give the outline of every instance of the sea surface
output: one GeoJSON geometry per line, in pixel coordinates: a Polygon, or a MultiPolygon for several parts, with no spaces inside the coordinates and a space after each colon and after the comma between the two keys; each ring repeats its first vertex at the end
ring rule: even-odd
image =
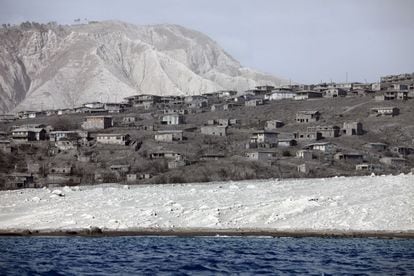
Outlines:
{"type": "Polygon", "coordinates": [[[254,274],[287,275],[295,274],[334,275],[348,274],[369,275],[414,275],[414,240],[402,239],[334,238],[289,238],[213,237],[100,237],[96,238],[84,237],[1,237],[0,242],[0,275],[200,275],[218,275],[235,274],[250,275],[254,274]]]}

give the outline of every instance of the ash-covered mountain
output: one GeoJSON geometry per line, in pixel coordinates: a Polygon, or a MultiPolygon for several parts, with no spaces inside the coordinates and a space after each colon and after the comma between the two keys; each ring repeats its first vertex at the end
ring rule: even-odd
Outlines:
{"type": "Polygon", "coordinates": [[[226,89],[241,91],[259,85],[278,85],[286,81],[243,67],[214,41],[202,33],[175,25],[161,25],[139,26],[115,21],[106,21],[79,25],[61,26],[63,25],[27,23],[16,26],[0,29],[0,112],[6,112],[22,110],[37,110],[75,107],[89,101],[118,102],[128,96],[141,93],[164,95],[191,95],[226,89]]]}

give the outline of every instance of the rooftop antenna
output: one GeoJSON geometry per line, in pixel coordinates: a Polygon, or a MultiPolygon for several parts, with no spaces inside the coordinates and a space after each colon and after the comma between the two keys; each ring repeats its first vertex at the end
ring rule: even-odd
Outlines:
{"type": "Polygon", "coordinates": [[[348,72],[346,72],[346,83],[348,83],[348,72]]]}

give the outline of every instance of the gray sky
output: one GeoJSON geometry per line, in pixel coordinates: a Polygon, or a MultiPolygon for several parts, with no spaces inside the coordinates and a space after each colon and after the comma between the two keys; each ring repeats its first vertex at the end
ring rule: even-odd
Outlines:
{"type": "Polygon", "coordinates": [[[203,32],[219,43],[227,52],[238,60],[245,66],[300,82],[309,83],[323,81],[345,81],[346,71],[350,81],[377,81],[380,75],[397,73],[414,72],[414,0],[292,0],[288,1],[264,0],[116,0],[0,0],[0,23],[17,23],[28,20],[40,22],[57,21],[58,23],[71,24],[75,18],[86,18],[90,20],[104,20],[115,19],[137,24],[148,24],[169,23],[178,24],[203,32]]]}

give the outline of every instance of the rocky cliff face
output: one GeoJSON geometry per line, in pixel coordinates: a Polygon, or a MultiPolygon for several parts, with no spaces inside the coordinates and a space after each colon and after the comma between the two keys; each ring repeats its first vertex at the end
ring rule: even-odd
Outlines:
{"type": "Polygon", "coordinates": [[[88,101],[120,101],[125,97],[140,93],[148,93],[162,95],[190,95],[226,89],[243,90],[264,84],[277,85],[285,81],[278,78],[257,72],[242,66],[208,37],[198,32],[175,25],[138,26],[119,22],[109,21],[83,25],[63,26],[34,24],[0,29],[0,112],[74,107],[88,101]]]}

